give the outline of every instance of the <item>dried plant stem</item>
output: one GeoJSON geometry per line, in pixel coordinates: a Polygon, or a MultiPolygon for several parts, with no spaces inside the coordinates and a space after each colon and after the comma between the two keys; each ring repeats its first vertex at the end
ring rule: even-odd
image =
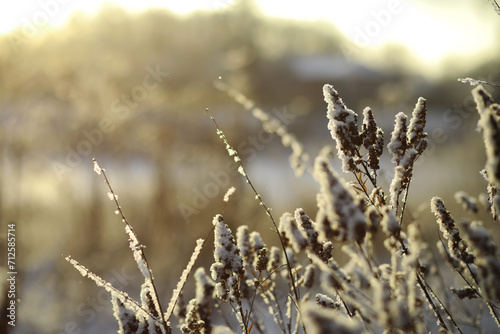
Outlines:
{"type": "Polygon", "coordinates": [[[412,180],[410,180],[405,190],[404,198],[403,199],[401,211],[399,219],[400,224],[402,227],[403,223],[404,213],[406,208],[408,195],[409,193],[409,189],[411,181],[412,180]]]}
{"type": "MultiPolygon", "coordinates": [[[[105,170],[99,166],[95,158],[94,157],[93,162],[96,170],[99,170],[102,174],[105,182],[112,196],[112,198],[123,221],[134,236],[138,240],[137,236],[132,227],[129,223],[121,208],[121,207],[118,201],[118,197],[115,193],[106,175],[105,170]]],[[[149,278],[151,281],[151,285],[153,288],[154,297],[159,301],[157,289],[154,283],[154,278],[151,270],[148,263],[143,247],[141,247],[139,251],[142,258],[145,263],[147,270],[149,273],[149,278]]],[[[162,308],[161,303],[158,302],[159,312],[160,317],[160,321],[163,327],[167,329],[167,325],[162,308]]]]}
{"type": "MultiPolygon", "coordinates": [[[[441,327],[449,331],[437,307],[432,299],[433,295],[439,302],[442,307],[449,316],[451,320],[457,328],[460,333],[462,333],[455,321],[453,319],[451,315],[447,310],[445,306],[441,303],[437,297],[433,292],[429,285],[421,274],[420,269],[416,273],[417,282],[424,294],[433,311],[437,318],[441,327]],[[430,292],[428,290],[428,289],[432,291],[430,292]]],[[[404,254],[409,254],[408,250],[404,244],[403,240],[399,240],[401,246],[404,254]]],[[[421,266],[420,261],[416,262],[419,269],[421,266]]]]}
{"type": "MultiPolygon", "coordinates": [[[[376,174],[374,178],[370,173],[366,164],[366,161],[362,160],[361,159],[361,164],[363,168],[364,171],[361,171],[370,181],[372,185],[375,189],[379,186],[377,186],[376,174]]],[[[368,193],[365,185],[366,181],[364,183],[361,179],[354,171],[353,173],[358,183],[361,187],[366,197],[374,207],[378,210],[378,208],[370,197],[368,193]]],[[[377,194],[378,197],[383,205],[385,205],[385,199],[379,194],[377,194]]],[[[360,155],[359,149],[356,149],[356,153],[359,158],[362,158],[361,153],[360,155]]]]}
{"type": "MultiPolygon", "coordinates": [[[[247,182],[251,188],[260,204],[264,209],[267,215],[270,219],[274,227],[280,241],[281,246],[283,250],[289,276],[294,296],[298,305],[300,301],[300,295],[296,285],[294,274],[293,275],[291,263],[288,256],[285,244],[281,236],[281,234],[269,207],[265,203],[262,198],[260,194],[256,189],[245,171],[243,164],[240,158],[234,160],[239,164],[240,172],[245,178],[247,182]]],[[[210,113],[209,115],[216,128],[219,133],[221,133],[221,137],[226,145],[226,148],[230,148],[234,151],[227,141],[226,137],[221,130],[213,116],[210,113]]],[[[305,326],[303,325],[304,334],[306,331],[305,326]]],[[[297,308],[300,317],[300,308],[297,308]]],[[[208,109],[207,107],[206,112],[209,113],[208,109]]]]}
{"type": "MultiPolygon", "coordinates": [[[[448,317],[453,324],[457,329],[459,332],[463,334],[463,333],[458,326],[458,325],[453,318],[451,314],[444,305],[439,298],[435,293],[428,283],[422,278],[425,283],[427,288],[429,289],[430,293],[439,303],[444,312],[448,315],[448,317]]],[[[420,275],[418,272],[417,275],[420,275]]]]}
{"type": "Polygon", "coordinates": [[[64,258],[75,267],[82,275],[82,276],[86,276],[95,282],[98,286],[102,286],[106,290],[119,296],[123,298],[126,302],[134,305],[134,307],[140,310],[155,320],[157,318],[147,310],[140,304],[133,299],[129,297],[127,293],[117,289],[107,282],[98,276],[93,273],[87,268],[75,260],[70,256],[64,258]]]}
{"type": "MultiPolygon", "coordinates": [[[[255,288],[254,295],[253,293],[252,299],[250,303],[250,308],[248,312],[249,316],[252,312],[255,300],[257,295],[257,291],[261,285],[260,279],[261,280],[262,273],[263,272],[259,271],[259,275],[257,279],[259,283],[258,284],[255,288]]],[[[250,315],[246,320],[247,322],[247,326],[250,319],[250,315]]]]}
{"type": "MultiPolygon", "coordinates": [[[[476,292],[482,300],[486,303],[488,308],[498,327],[500,327],[500,320],[494,309],[496,306],[492,304],[492,303],[484,298],[479,292],[476,292]]],[[[476,278],[473,274],[469,264],[466,264],[467,267],[475,283],[479,291],[479,283],[476,278]]]]}
{"type": "Polygon", "coordinates": [[[434,313],[438,320],[441,327],[448,331],[449,331],[444,321],[441,316],[437,307],[434,303],[430,294],[427,290],[425,284],[424,286],[423,280],[419,273],[417,273],[417,281],[422,290],[434,313]]]}
{"type": "MultiPolygon", "coordinates": [[[[367,190],[366,185],[365,186],[366,181],[363,181],[361,177],[361,172],[360,175],[356,174],[356,172],[353,172],[354,175],[359,185],[361,190],[364,194],[368,200],[373,206],[377,208],[375,204],[371,198],[370,197],[367,190]]],[[[359,190],[356,186],[355,189],[359,190]]]]}
{"type": "Polygon", "coordinates": [[[374,276],[375,278],[379,278],[379,276],[372,263],[368,257],[365,251],[360,243],[356,243],[358,246],[360,250],[360,253],[362,257],[366,262],[371,272],[374,276]]]}
{"type": "MultiPolygon", "coordinates": [[[[498,327],[500,327],[500,319],[495,310],[496,306],[489,301],[484,298],[480,292],[479,283],[470,266],[469,263],[465,263],[469,273],[473,280],[476,286],[473,286],[466,278],[463,274],[458,268],[454,268],[457,273],[461,276],[464,281],[469,287],[474,289],[477,296],[483,300],[486,304],[494,320],[498,327]]],[[[451,258],[451,256],[448,252],[443,240],[441,238],[441,234],[437,233],[441,243],[443,244],[443,248],[449,258],[451,258]]]]}
{"type": "Polygon", "coordinates": [[[369,178],[373,186],[373,187],[377,188],[377,183],[376,178],[372,177],[372,176],[369,171],[365,161],[360,158],[362,158],[358,148],[356,148],[356,152],[357,156],[361,159],[361,166],[362,165],[364,170],[364,174],[369,178]]]}

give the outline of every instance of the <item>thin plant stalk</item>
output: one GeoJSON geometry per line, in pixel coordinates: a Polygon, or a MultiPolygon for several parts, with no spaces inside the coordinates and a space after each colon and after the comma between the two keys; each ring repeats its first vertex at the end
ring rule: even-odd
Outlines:
{"type": "MultiPolygon", "coordinates": [[[[102,173],[104,180],[108,188],[113,200],[122,219],[122,220],[138,240],[137,236],[133,228],[129,223],[126,217],[123,212],[121,207],[118,201],[118,197],[115,193],[107,177],[104,169],[100,167],[95,158],[93,160],[94,166],[94,170],[102,173]]],[[[141,247],[140,252],[147,269],[150,277],[151,283],[156,300],[159,300],[157,289],[154,283],[154,278],[151,270],[148,263],[143,247],[141,247]]],[[[160,319],[161,323],[164,328],[167,328],[167,325],[162,308],[161,303],[158,302],[159,311],[160,319]]]]}
{"type": "MultiPolygon", "coordinates": [[[[241,160],[237,155],[234,160],[239,164],[240,173],[245,177],[247,182],[251,188],[259,202],[265,210],[266,214],[270,218],[273,225],[280,241],[281,246],[283,250],[291,283],[294,296],[298,304],[300,301],[300,296],[296,284],[290,261],[288,257],[285,245],[278,227],[271,213],[271,210],[267,206],[263,200],[260,194],[256,189],[245,171],[245,169],[241,160]]],[[[213,116],[210,113],[209,115],[215,126],[217,130],[227,147],[235,151],[229,144],[225,136],[221,130],[213,116]]],[[[303,326],[304,333],[306,333],[305,327],[303,326]]],[[[300,317],[300,308],[298,308],[299,312],[298,312],[300,317]]],[[[206,112],[209,113],[208,109],[207,107],[206,112]]]]}

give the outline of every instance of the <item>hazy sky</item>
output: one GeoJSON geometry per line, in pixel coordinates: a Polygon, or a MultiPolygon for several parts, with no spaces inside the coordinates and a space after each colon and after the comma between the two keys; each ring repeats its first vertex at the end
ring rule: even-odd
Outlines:
{"type": "MultiPolygon", "coordinates": [[[[356,47],[379,47],[387,43],[397,42],[406,46],[412,54],[425,63],[434,64],[451,54],[464,55],[479,53],[490,55],[500,48],[498,40],[500,29],[500,17],[486,0],[444,0],[440,1],[430,0],[377,0],[365,1],[315,0],[302,1],[282,0],[257,0],[262,11],[270,15],[308,20],[322,20],[334,22],[343,33],[350,37],[356,47]]],[[[48,22],[53,25],[61,25],[74,11],[81,10],[94,13],[105,1],[91,0],[84,1],[54,0],[24,0],[17,2],[11,1],[0,4],[0,32],[6,32],[18,26],[47,26],[48,22]]],[[[166,7],[183,14],[196,9],[204,9],[218,11],[230,11],[234,0],[162,0],[121,1],[115,0],[107,3],[118,3],[132,10],[140,10],[152,7],[166,7]]]]}

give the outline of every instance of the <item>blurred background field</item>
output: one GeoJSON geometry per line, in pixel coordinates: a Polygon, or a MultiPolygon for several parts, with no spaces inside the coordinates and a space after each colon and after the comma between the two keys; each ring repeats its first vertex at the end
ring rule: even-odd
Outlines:
{"type": "MultiPolygon", "coordinates": [[[[181,9],[124,7],[107,3],[90,12],[74,12],[65,23],[49,24],[43,17],[57,18],[70,10],[55,0],[51,6],[32,7],[17,19],[21,26],[0,36],[0,210],[2,255],[7,223],[16,221],[19,305],[18,320],[14,333],[91,333],[117,330],[108,297],[63,260],[69,254],[99,275],[134,295],[142,282],[129,251],[127,239],[101,177],[93,172],[92,157],[106,170],[124,211],[146,249],[162,298],[166,304],[197,239],[207,237],[213,215],[221,211],[224,192],[232,185],[237,188],[224,213],[233,230],[243,223],[262,233],[266,242],[276,244],[269,222],[241,176],[228,170],[230,160],[205,110],[209,108],[235,149],[240,147],[249,176],[277,217],[300,206],[314,219],[317,185],[309,174],[296,178],[287,160],[291,150],[282,147],[279,138],[263,136],[260,121],[212,84],[218,80],[242,92],[267,113],[287,116],[288,128],[304,145],[313,159],[325,145],[334,145],[327,128],[326,109],[322,93],[323,84],[330,83],[337,89],[347,105],[361,115],[365,106],[371,107],[388,140],[396,112],[411,113],[419,95],[427,98],[430,147],[420,160],[410,190],[409,213],[420,220],[430,241],[436,239],[436,227],[428,207],[431,196],[440,195],[458,217],[463,214],[452,197],[457,190],[464,190],[474,197],[485,191],[486,183],[479,173],[485,162],[480,135],[475,131],[478,118],[468,85],[457,82],[458,77],[472,77],[492,82],[500,82],[500,18],[487,1],[402,4],[397,1],[358,2],[357,7],[327,6],[322,1],[308,3],[309,8],[281,4],[281,11],[252,0],[210,1],[200,8],[181,9]]],[[[199,261],[206,266],[213,253],[209,242],[199,261]]],[[[393,166],[385,160],[385,186],[388,190],[393,166]]],[[[489,88],[496,100],[500,102],[500,89],[489,88]]]]}

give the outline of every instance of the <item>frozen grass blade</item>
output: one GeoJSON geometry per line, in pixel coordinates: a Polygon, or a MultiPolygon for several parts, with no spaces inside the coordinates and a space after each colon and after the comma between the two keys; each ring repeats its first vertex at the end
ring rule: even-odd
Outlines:
{"type": "Polygon", "coordinates": [[[152,294],[151,298],[154,298],[154,305],[158,306],[157,312],[160,316],[162,330],[166,331],[169,327],[163,316],[161,304],[159,301],[157,290],[154,282],[154,278],[150,268],[144,251],[144,246],[139,241],[136,234],[126,218],[118,201],[118,195],[116,195],[106,175],[105,170],[98,163],[95,158],[94,160],[93,158],[94,170],[98,175],[102,175],[109,190],[108,197],[115,202],[117,208],[116,211],[121,217],[124,224],[125,222],[125,230],[129,237],[129,246],[133,253],[135,261],[146,280],[151,282],[152,294]]]}
{"type": "MultiPolygon", "coordinates": [[[[456,80],[462,83],[467,83],[471,85],[472,86],[477,86],[483,84],[492,86],[496,87],[500,87],[500,84],[488,82],[484,80],[475,79],[473,78],[468,77],[464,78],[459,78],[456,80]]],[[[495,7],[496,5],[497,12],[500,16],[500,7],[495,3],[497,2],[493,0],[489,0],[492,4],[493,2],[495,7]]]]}
{"type": "Polygon", "coordinates": [[[158,324],[162,324],[161,318],[156,317],[133,299],[129,297],[127,293],[119,290],[112,286],[111,284],[92,272],[84,266],[79,263],[70,256],[64,258],[77,269],[83,277],[87,277],[93,281],[94,281],[97,286],[102,287],[111,294],[112,298],[118,299],[122,303],[127,305],[129,309],[133,310],[137,314],[142,312],[143,313],[152,319],[154,319],[158,324]]]}
{"type": "Polygon", "coordinates": [[[190,274],[198,257],[205,242],[205,239],[197,239],[197,244],[186,267],[182,273],[181,277],[177,285],[176,289],[174,289],[173,294],[164,317],[168,322],[172,314],[175,306],[190,274]]]}

